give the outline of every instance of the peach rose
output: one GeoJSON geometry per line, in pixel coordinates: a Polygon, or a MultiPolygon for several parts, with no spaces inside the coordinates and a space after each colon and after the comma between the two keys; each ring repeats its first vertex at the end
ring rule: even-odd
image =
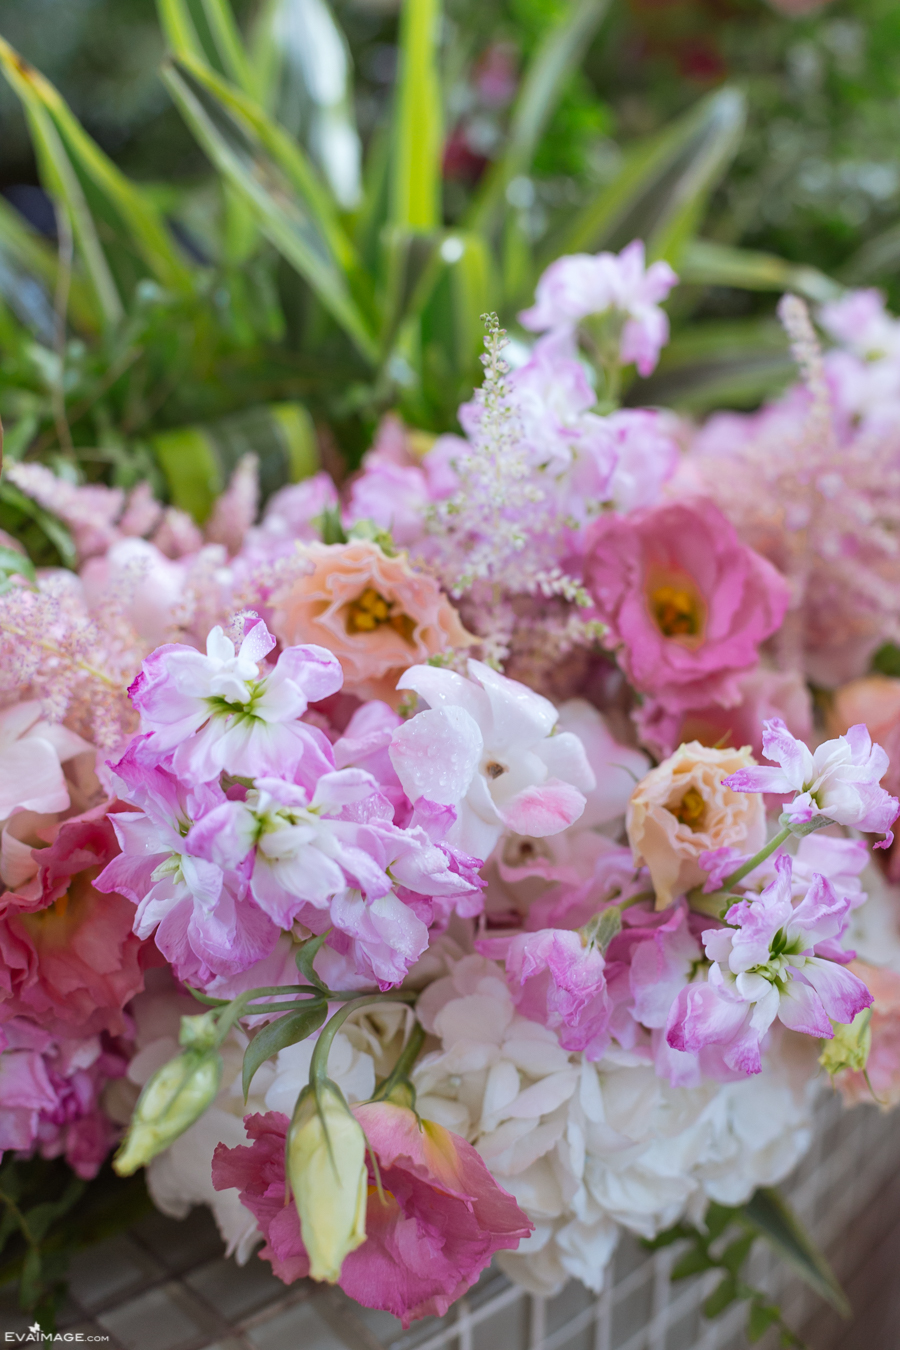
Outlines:
{"type": "Polygon", "coordinates": [[[853,961],[849,968],[866,984],[874,998],[870,1020],[871,1041],[867,1069],[871,1092],[864,1073],[845,1070],[835,1076],[835,1082],[847,1106],[872,1101],[873,1094],[883,1109],[892,1108],[900,1104],[900,975],[889,969],[873,966],[861,961],[853,961]]]}
{"type": "Polygon", "coordinates": [[[865,723],[872,740],[883,746],[890,759],[890,765],[882,784],[894,795],[900,788],[900,680],[876,674],[851,681],[837,690],[828,715],[828,730],[834,736],[844,735],[851,725],[865,723]]]}
{"type": "Polygon", "coordinates": [[[405,553],[390,558],[371,541],[352,541],[346,544],[329,545],[312,543],[301,546],[301,553],[310,562],[310,571],[274,595],[271,629],[284,645],[313,643],[325,647],[337,656],[344,670],[344,690],[365,699],[380,699],[396,707],[401,697],[395,686],[404,670],[448,649],[468,646],[474,641],[433,578],[412,569],[405,553]]]}
{"type": "Polygon", "coordinates": [[[626,828],[636,864],[644,863],[648,867],[656,893],[658,910],[668,907],[679,896],[705,880],[706,874],[697,861],[704,852],[730,847],[752,855],[764,845],[766,836],[765,811],[761,794],[733,792],[722,784],[722,779],[755,762],[750,749],[713,749],[694,741],[684,745],[641,780],[631,796],[626,815],[626,828]]]}

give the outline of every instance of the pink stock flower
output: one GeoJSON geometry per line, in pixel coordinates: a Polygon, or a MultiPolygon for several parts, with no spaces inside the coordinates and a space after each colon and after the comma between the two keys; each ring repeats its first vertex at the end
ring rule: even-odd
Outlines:
{"type": "Polygon", "coordinates": [[[324,738],[318,730],[298,721],[311,702],[327,697],[341,688],[341,671],[336,658],[319,646],[289,647],[282,651],[273,670],[260,670],[260,663],[276,643],[261,621],[247,632],[238,654],[219,626],[211,629],[205,655],[181,644],[166,644],[148,656],[130,690],[132,702],[140,714],[142,730],[151,734],[150,747],[158,752],[170,752],[174,772],[199,782],[211,781],[224,770],[236,775],[251,776],[297,767],[301,760],[314,764],[320,772],[332,766],[323,749],[324,738]]]}
{"type": "Polygon", "coordinates": [[[116,1128],[100,1107],[100,1094],[107,1081],[123,1076],[128,1062],[123,1056],[105,1047],[99,1036],[69,1038],[56,1036],[26,1018],[18,1017],[2,1025],[7,1044],[0,1058],[0,1154],[7,1149],[27,1153],[36,1151],[46,1159],[63,1155],[75,1174],[88,1180],[96,1174],[116,1138],[116,1128]]]}
{"type": "Polygon", "coordinates": [[[140,939],[155,933],[155,945],[172,964],[178,978],[205,984],[214,975],[233,975],[270,953],[279,933],[268,917],[248,898],[246,878],[189,852],[185,840],[193,821],[226,800],[218,785],[199,783],[192,789],[159,763],[147,736],[135,739],[112,771],[120,796],[141,810],[116,813],[110,819],[122,852],[108,863],[96,883],[97,889],[127,897],[137,911],[131,910],[130,921],[140,939]]]}
{"type": "Polygon", "coordinates": [[[618,256],[604,251],[596,255],[577,254],[559,258],[547,268],[536,286],[536,305],[518,315],[522,324],[533,331],[571,327],[589,315],[613,312],[624,316],[619,357],[624,364],[635,363],[641,376],[649,375],[655,367],[662,347],[668,339],[669,328],[667,315],[658,307],[679,279],[666,262],[658,261],[645,268],[644,242],[634,239],[618,256]]]}
{"type": "Polygon", "coordinates": [[[777,763],[779,767],[757,766],[739,770],[725,782],[735,792],[796,793],[784,813],[792,823],[806,823],[816,816],[826,816],[838,824],[885,835],[874,847],[887,848],[894,838],[890,828],[897,816],[900,804],[879,785],[888,767],[888,756],[879,745],[874,745],[864,724],[851,727],[846,735],[823,743],[814,752],[789,732],[783,721],[775,718],[765,724],[763,743],[764,757],[777,763]]]}
{"type": "Polygon", "coordinates": [[[311,569],[273,596],[273,629],[283,643],[316,642],[334,654],[343,669],[345,691],[363,698],[376,698],[396,704],[398,677],[409,667],[450,649],[467,647],[472,640],[434,578],[412,569],[405,555],[388,557],[377,544],[365,540],[336,545],[312,544],[305,546],[303,555],[311,569]]]}
{"type": "Polygon", "coordinates": [[[847,733],[852,726],[864,723],[872,739],[884,748],[890,759],[882,781],[887,791],[895,795],[900,793],[900,679],[874,674],[849,682],[836,691],[827,719],[828,729],[836,736],[847,733]]]}
{"type": "Polygon", "coordinates": [[[737,677],[757,663],[760,644],[779,627],[788,604],[787,585],[771,565],[739,541],[731,524],[710,501],[700,499],[663,505],[625,517],[605,516],[586,530],[584,569],[586,586],[595,603],[598,617],[608,625],[607,645],[616,648],[627,675],[638,690],[652,697],[664,715],[713,704],[735,704],[741,700],[737,677]]]}
{"type": "MultiPolygon", "coordinates": [[[[366,1307],[387,1310],[408,1326],[415,1318],[444,1315],[451,1303],[469,1288],[497,1251],[514,1249],[534,1228],[513,1199],[497,1185],[472,1145],[434,1122],[419,1120],[413,1111],[384,1101],[352,1107],[379,1166],[381,1195],[371,1166],[365,1242],[344,1259],[339,1282],[344,1292],[366,1307]]],[[[245,1120],[252,1146],[229,1149],[219,1144],[213,1159],[213,1183],[218,1191],[238,1187],[242,1201],[255,1215],[267,1242],[260,1253],[287,1284],[306,1275],[309,1268],[295,1207],[285,1203],[285,1141],[289,1120],[277,1112],[245,1120]]]]}
{"type": "Polygon", "coordinates": [[[612,1007],[606,990],[605,961],[601,950],[592,943],[586,944],[579,932],[549,928],[517,935],[511,939],[489,939],[476,942],[476,949],[483,954],[503,956],[519,1014],[556,1030],[561,1047],[569,1051],[583,1051],[589,1061],[601,1058],[609,1043],[608,1026],[612,1007]]]}
{"type": "Polygon", "coordinates": [[[832,1021],[847,1024],[873,1000],[865,984],[842,965],[818,953],[822,949],[827,952],[843,931],[850,906],[849,899],[839,900],[824,877],[816,875],[804,899],[795,907],[792,900],[791,858],[778,859],[775,881],[757,898],[739,901],[725,915],[727,927],[706,930],[702,935],[707,956],[712,962],[707,982],[686,985],[673,1005],[667,1025],[667,1042],[674,1050],[698,1051],[709,1045],[721,1045],[726,1065],[752,1075],[761,1071],[760,1042],[777,1017],[787,1028],[816,1037],[833,1038],[832,1021]]]}
{"type": "Polygon", "coordinates": [[[32,900],[8,891],[0,899],[0,1022],[24,1014],[51,1028],[74,1028],[79,1036],[105,1030],[118,1034],[124,1029],[123,1007],[143,986],[142,940],[132,932],[133,910],[128,900],[117,894],[103,894],[94,882],[117,852],[116,839],[108,819],[79,818],[61,824],[51,847],[38,851],[40,891],[32,900]]]}
{"type": "Polygon", "coordinates": [[[479,661],[468,661],[469,679],[448,670],[425,666],[409,669],[397,687],[413,690],[431,706],[399,727],[394,733],[390,756],[405,791],[413,803],[420,798],[455,807],[458,817],[447,839],[473,857],[487,858],[505,828],[534,838],[556,834],[576,821],[585,808],[585,794],[597,785],[580,740],[571,733],[552,734],[559,715],[553,704],[523,685],[500,675],[479,661]]]}
{"type": "Polygon", "coordinates": [[[411,433],[395,414],[387,414],[380,423],[374,444],[364,457],[361,472],[353,479],[344,519],[348,526],[362,520],[369,520],[390,533],[396,546],[407,548],[419,543],[425,533],[428,509],[433,502],[449,495],[455,488],[455,475],[447,472],[441,452],[422,454],[420,442],[425,440],[424,433],[411,433]]]}
{"type": "Polygon", "coordinates": [[[391,823],[391,808],[372,777],[358,768],[322,775],[311,798],[305,790],[277,779],[259,779],[243,801],[225,801],[201,818],[186,835],[185,848],[225,869],[234,869],[249,877],[250,892],[259,908],[284,930],[299,920],[317,933],[333,927],[329,942],[337,951],[353,955],[357,973],[376,979],[384,989],[401,981],[428,944],[428,929],[437,911],[444,921],[458,900],[480,909],[480,882],[462,874],[458,863],[415,822],[402,831],[391,823]]]}

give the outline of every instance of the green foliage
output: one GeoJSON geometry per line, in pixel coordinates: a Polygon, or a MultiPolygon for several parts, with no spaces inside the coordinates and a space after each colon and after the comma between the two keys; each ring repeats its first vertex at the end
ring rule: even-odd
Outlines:
{"type": "Polygon", "coordinates": [[[34,1316],[46,1333],[54,1330],[56,1312],[65,1293],[67,1266],[72,1255],[79,1249],[121,1231],[153,1208],[141,1176],[124,1180],[115,1177],[108,1165],[89,1183],[75,1176],[62,1159],[47,1160],[40,1158],[21,1160],[9,1156],[0,1167],[0,1283],[17,1280],[21,1310],[34,1316]]]}
{"type": "Polygon", "coordinates": [[[675,1281],[717,1270],[722,1278],[703,1303],[703,1315],[710,1320],[719,1316],[736,1301],[747,1302],[747,1338],[753,1344],[773,1326],[778,1330],[781,1346],[803,1350],[803,1343],[783,1320],[778,1306],[770,1302],[768,1295],[748,1283],[743,1273],[757,1239],[764,1239],[782,1260],[786,1260],[800,1277],[843,1316],[849,1316],[850,1309],[845,1296],[826,1261],[779,1193],[771,1188],[759,1188],[745,1205],[730,1208],[713,1202],[708,1207],[702,1227],[680,1222],[643,1245],[653,1251],[678,1242],[687,1244],[671,1269],[671,1279],[675,1281]]]}
{"type": "MultiPolygon", "coordinates": [[[[699,101],[657,134],[632,143],[615,171],[593,178],[584,146],[610,122],[578,66],[609,30],[612,0],[513,0],[506,22],[518,36],[522,62],[515,98],[496,118],[498,141],[484,174],[454,205],[440,185],[444,135],[451,127],[446,88],[477,56],[461,23],[467,0],[444,25],[435,0],[404,0],[398,26],[398,78],[393,100],[383,99],[364,154],[362,196],[321,147],[311,93],[281,36],[285,16],[302,21],[298,0],[268,0],[249,26],[227,0],[159,0],[159,19],[169,50],[161,78],[209,168],[195,186],[134,184],[84,129],[53,85],[0,40],[0,65],[27,118],[43,183],[55,205],[60,246],[55,249],[0,202],[0,414],[9,428],[8,457],[53,458],[72,476],[129,486],[144,477],[201,521],[234,467],[236,443],[261,456],[264,493],[317,468],[314,424],[328,427],[352,466],[384,410],[396,406],[411,423],[438,433],[455,427],[455,411],[480,376],[481,316],[489,307],[509,326],[545,265],[562,251],[621,246],[636,234],[690,277],[681,323],[706,285],[776,289],[786,282],[820,296],[833,284],[813,270],[696,239],[708,204],[740,145],[746,104],[738,90],[726,87],[699,101]]],[[[788,362],[752,324],[742,329],[726,374],[676,352],[665,371],[668,393],[698,406],[729,382],[747,397],[773,391],[784,378],[788,362]]],[[[66,555],[66,541],[33,516],[36,556],[66,555]]],[[[348,154],[360,144],[347,97],[337,112],[348,154]]],[[[2,499],[0,510],[24,510],[21,500],[2,499]]],[[[334,26],[333,43],[348,45],[334,26]]]]}

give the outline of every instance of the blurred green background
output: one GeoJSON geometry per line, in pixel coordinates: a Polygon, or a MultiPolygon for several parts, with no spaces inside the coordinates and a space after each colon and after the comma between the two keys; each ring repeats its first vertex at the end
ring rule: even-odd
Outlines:
{"type": "MultiPolygon", "coordinates": [[[[627,402],[669,403],[697,416],[716,406],[752,407],[784,386],[792,373],[773,305],[788,286],[816,303],[848,285],[879,285],[900,303],[900,11],[894,0],[499,0],[226,0],[0,0],[3,74],[0,102],[0,400],[9,457],[42,460],[69,477],[131,484],[143,477],[200,520],[244,449],[261,454],[266,491],[326,459],[353,468],[387,408],[430,433],[455,428],[455,409],[478,379],[482,313],[492,308],[511,329],[544,266],[561,252],[619,247],[638,235],[684,279],[669,305],[674,338],[655,375],[626,389],[627,402]]],[[[8,483],[0,482],[0,526],[21,525],[25,506],[8,483]]]]}

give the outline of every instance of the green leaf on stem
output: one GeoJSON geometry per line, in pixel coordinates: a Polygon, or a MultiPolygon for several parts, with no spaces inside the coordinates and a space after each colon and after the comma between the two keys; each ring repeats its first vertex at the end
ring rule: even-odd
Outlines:
{"type": "Polygon", "coordinates": [[[330,930],[310,939],[299,948],[295,957],[297,968],[310,984],[327,994],[327,988],[313,968],[314,959],[325,942],[330,930]]]}
{"type": "Polygon", "coordinates": [[[705,1301],[703,1305],[704,1316],[709,1319],[713,1319],[722,1313],[738,1296],[738,1288],[736,1278],[728,1273],[713,1292],[705,1301]]]}
{"type": "Polygon", "coordinates": [[[252,1080],[258,1068],[280,1050],[304,1040],[316,1031],[326,1019],[328,1008],[324,999],[312,1001],[297,1012],[287,1014],[263,1027],[248,1044],[243,1060],[242,1079],[243,1095],[246,1102],[252,1080]]]}
{"type": "Polygon", "coordinates": [[[780,1194],[773,1188],[759,1188],[741,1210],[742,1218],[784,1259],[789,1262],[802,1279],[845,1318],[851,1315],[850,1305],[828,1262],[780,1194]]]}

